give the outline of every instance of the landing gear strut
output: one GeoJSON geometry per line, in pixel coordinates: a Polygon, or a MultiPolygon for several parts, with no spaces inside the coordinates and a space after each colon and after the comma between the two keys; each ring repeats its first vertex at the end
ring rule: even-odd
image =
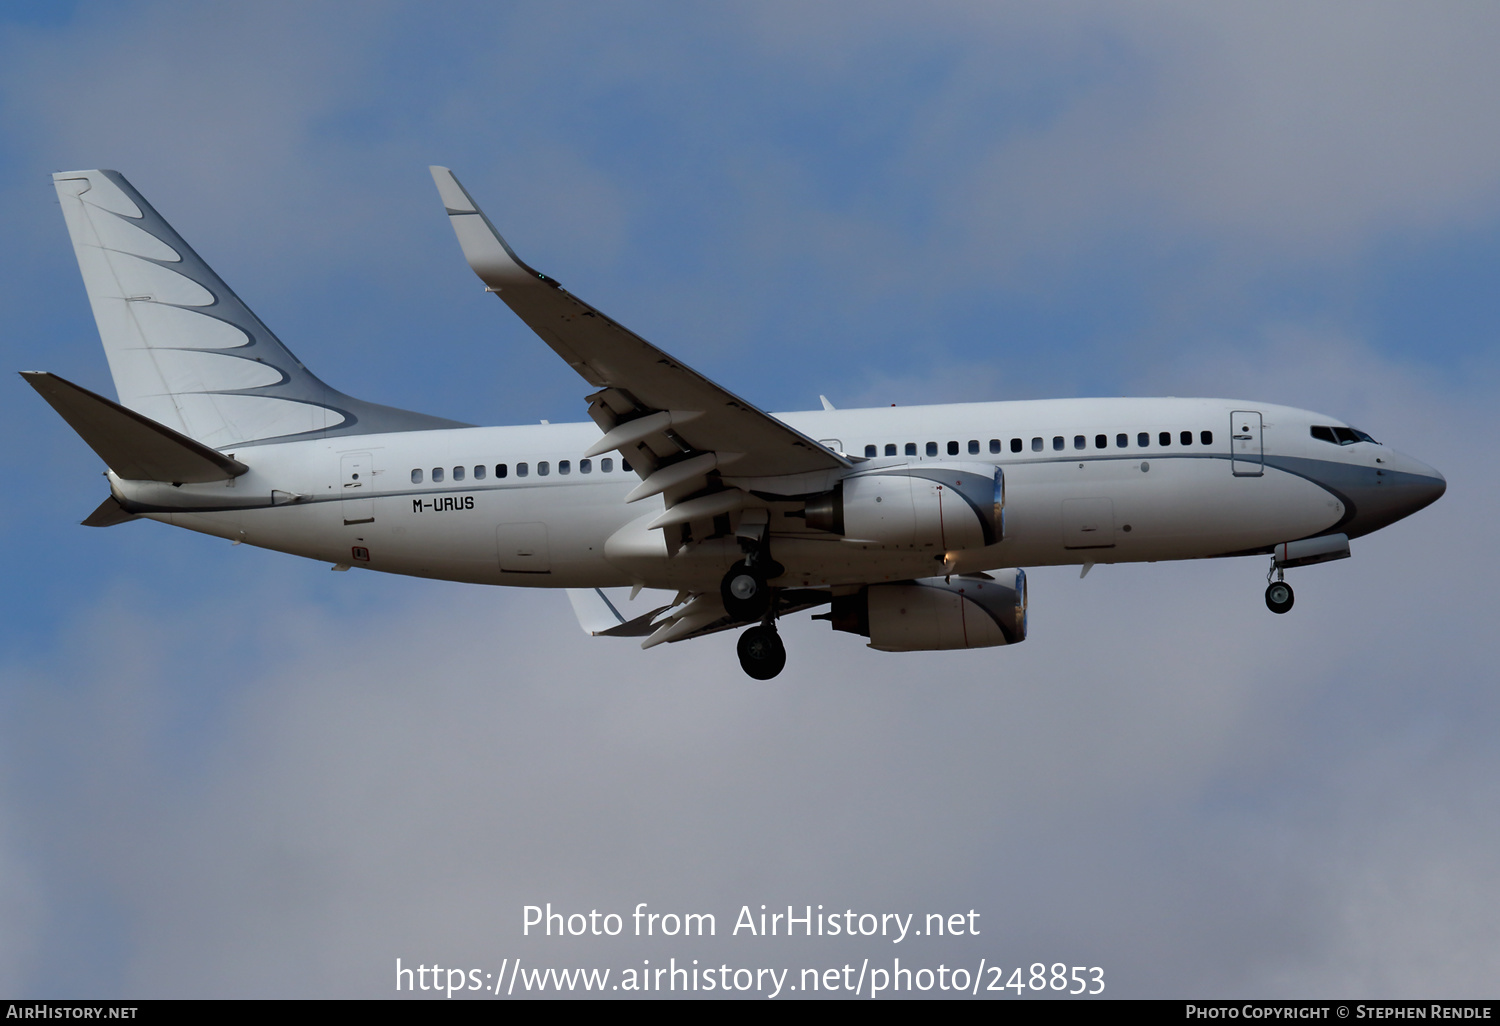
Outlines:
{"type": "Polygon", "coordinates": [[[775,626],[775,604],[772,590],[768,581],[784,574],[784,568],[770,557],[766,514],[762,512],[757,521],[750,512],[745,515],[736,534],[746,558],[735,563],[722,579],[720,591],[725,609],[731,619],[742,621],[762,621],[744,632],[739,638],[737,651],[743,670],[756,680],[770,680],[779,674],[785,666],[786,652],[775,626]]]}
{"type": "Polygon", "coordinates": [[[1289,584],[1285,583],[1283,571],[1275,567],[1273,562],[1272,570],[1268,574],[1269,583],[1265,593],[1265,601],[1268,608],[1274,613],[1283,614],[1289,611],[1293,606],[1295,598],[1293,590],[1289,584]],[[1270,581],[1273,572],[1277,580],[1270,581]]]}
{"type": "Polygon", "coordinates": [[[765,514],[762,510],[759,522],[751,522],[749,511],[736,534],[745,557],[734,564],[722,579],[720,591],[726,611],[732,619],[744,622],[759,620],[765,617],[772,607],[772,594],[768,581],[784,574],[784,568],[771,558],[765,514]]]}
{"type": "Polygon", "coordinates": [[[737,646],[737,651],[742,667],[748,676],[758,680],[770,680],[779,674],[785,666],[786,658],[785,648],[774,625],[770,621],[749,628],[740,636],[737,646]]]}

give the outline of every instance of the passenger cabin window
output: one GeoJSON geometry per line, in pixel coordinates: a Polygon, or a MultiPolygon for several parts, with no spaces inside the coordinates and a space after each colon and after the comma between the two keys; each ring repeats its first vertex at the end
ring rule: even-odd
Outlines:
{"type": "Polygon", "coordinates": [[[905,443],[905,455],[910,456],[917,456],[917,448],[916,443],[912,442],[905,443]]]}
{"type": "Polygon", "coordinates": [[[970,440],[968,444],[968,452],[971,454],[980,454],[980,444],[978,440],[970,440]]]}
{"type": "Polygon", "coordinates": [[[1148,447],[1150,443],[1150,435],[1146,432],[1140,432],[1137,436],[1137,445],[1140,447],[1148,447]]]}
{"type": "Polygon", "coordinates": [[[579,462],[579,472],[582,474],[590,474],[592,471],[592,461],[589,459],[581,459],[579,462]]]}
{"type": "Polygon", "coordinates": [[[947,444],[947,453],[951,456],[955,456],[959,454],[959,443],[955,440],[950,440],[947,444]]]}
{"type": "Polygon", "coordinates": [[[621,470],[627,472],[629,472],[632,468],[627,459],[622,458],[620,462],[621,470]]]}
{"type": "Polygon", "coordinates": [[[537,471],[539,476],[548,476],[550,473],[550,464],[546,461],[540,461],[537,466],[537,471]]]}
{"type": "Polygon", "coordinates": [[[1010,451],[1013,453],[1020,453],[1023,448],[1023,443],[1021,438],[1012,438],[1010,441],[1010,451]]]}
{"type": "Polygon", "coordinates": [[[613,459],[607,457],[600,460],[600,469],[602,473],[610,473],[613,469],[613,459]]]}
{"type": "Polygon", "coordinates": [[[498,479],[503,479],[507,477],[508,473],[508,466],[505,464],[497,464],[495,467],[495,477],[498,479]]]}
{"type": "Polygon", "coordinates": [[[1108,442],[1107,436],[1103,434],[1096,434],[1094,442],[1095,449],[1102,449],[1107,448],[1108,442]]]}
{"type": "Polygon", "coordinates": [[[558,468],[559,475],[568,475],[571,471],[571,465],[570,461],[565,460],[559,461],[558,468]]]}
{"type": "Polygon", "coordinates": [[[938,444],[934,441],[927,442],[925,447],[926,455],[930,457],[935,457],[938,453],[938,444]]]}
{"type": "Polygon", "coordinates": [[[1000,439],[991,439],[989,445],[989,451],[993,454],[997,454],[1001,452],[1003,447],[1000,439]]]}
{"type": "Polygon", "coordinates": [[[885,444],[884,454],[887,456],[897,456],[897,446],[893,443],[885,444]]]}
{"type": "Polygon", "coordinates": [[[1075,450],[1083,450],[1086,446],[1086,438],[1082,435],[1075,435],[1074,438],[1073,443],[1075,450]]]}
{"type": "Polygon", "coordinates": [[[434,467],[431,472],[431,478],[434,483],[441,483],[444,479],[444,469],[440,467],[434,467]]]}
{"type": "Polygon", "coordinates": [[[1206,446],[1213,444],[1213,433],[1210,431],[1200,431],[1200,443],[1206,446]]]}
{"type": "Polygon", "coordinates": [[[1192,444],[1193,438],[1191,431],[1182,431],[1180,434],[1180,440],[1182,445],[1189,446],[1192,444]]]}
{"type": "Polygon", "coordinates": [[[516,476],[520,478],[528,477],[529,471],[529,467],[527,463],[523,462],[516,465],[516,476]]]}
{"type": "Polygon", "coordinates": [[[456,482],[465,480],[465,468],[462,466],[455,466],[453,469],[453,480],[456,482]]]}
{"type": "Polygon", "coordinates": [[[865,447],[865,456],[869,458],[877,457],[878,449],[876,445],[871,444],[865,447]]]}
{"type": "Polygon", "coordinates": [[[1031,441],[1031,447],[1032,451],[1037,452],[1043,451],[1043,439],[1040,437],[1033,437],[1031,441]]]}
{"type": "Polygon", "coordinates": [[[473,469],[473,475],[476,480],[483,480],[486,476],[486,467],[483,465],[476,465],[473,469]]]}
{"type": "Polygon", "coordinates": [[[1054,436],[1052,442],[1052,447],[1054,451],[1060,451],[1064,449],[1065,445],[1065,439],[1061,436],[1054,436]]]}
{"type": "Polygon", "coordinates": [[[1164,431],[1159,433],[1158,440],[1159,445],[1166,447],[1170,446],[1171,442],[1171,432],[1164,431]]]}
{"type": "Polygon", "coordinates": [[[1128,435],[1123,433],[1116,434],[1116,448],[1128,448],[1128,435]]]}
{"type": "Polygon", "coordinates": [[[420,469],[413,469],[411,472],[411,482],[414,484],[421,484],[423,481],[423,471],[420,469]]]}

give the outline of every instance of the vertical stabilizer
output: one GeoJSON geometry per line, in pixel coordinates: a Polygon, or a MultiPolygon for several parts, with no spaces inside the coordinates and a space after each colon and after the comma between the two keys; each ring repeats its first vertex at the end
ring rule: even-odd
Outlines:
{"type": "Polygon", "coordinates": [[[111,370],[120,405],[211,447],[326,435],[459,427],[459,423],[352,399],[322,382],[297,360],[276,337],[117,171],[88,170],[54,174],[54,181],[111,370]]]}

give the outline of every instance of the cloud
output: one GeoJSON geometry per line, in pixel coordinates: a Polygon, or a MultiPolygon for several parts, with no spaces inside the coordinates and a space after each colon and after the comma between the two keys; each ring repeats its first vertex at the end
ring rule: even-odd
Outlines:
{"type": "Polygon", "coordinates": [[[1500,144],[1486,128],[1495,118],[1500,74],[1489,57],[1500,34],[1500,18],[1487,8],[1452,7],[1436,17],[1396,4],[1159,4],[1055,4],[1040,8],[950,3],[940,18],[888,4],[859,19],[827,6],[789,32],[785,7],[759,8],[754,39],[814,93],[810,105],[842,108],[862,88],[878,113],[883,142],[871,166],[848,180],[851,208],[868,218],[874,205],[909,206],[913,194],[928,198],[932,216],[924,234],[867,255],[904,256],[946,275],[995,272],[1038,289],[1081,256],[1126,247],[1145,259],[1207,252],[1258,268],[1329,266],[1392,234],[1442,232],[1493,219],[1500,204],[1500,144]]]}

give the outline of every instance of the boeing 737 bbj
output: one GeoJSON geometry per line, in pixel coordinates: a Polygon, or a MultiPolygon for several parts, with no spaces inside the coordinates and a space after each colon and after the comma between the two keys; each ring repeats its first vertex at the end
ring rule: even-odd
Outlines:
{"type": "Polygon", "coordinates": [[[477,276],[588,383],[588,423],[482,428],[351,398],[314,377],[117,171],[60,172],[53,177],[109,363],[118,403],[45,372],[24,376],[106,463],[111,495],[83,523],[102,527],[141,517],[333,564],[456,581],[567,590],[582,627],[594,635],[644,638],[643,648],[742,627],[738,657],[751,677],[771,679],[786,663],[777,618],[824,605],[820,618],[884,651],[979,648],[1023,641],[1027,637],[1026,567],[1270,554],[1266,605],[1282,614],[1293,604],[1284,569],[1348,557],[1351,541],[1433,503],[1447,487],[1440,473],[1330,416],[1259,402],[1212,399],[1078,399],[846,410],[771,415],[698,374],[522,262],[447,168],[431,171],[466,260],[477,276]]]}

